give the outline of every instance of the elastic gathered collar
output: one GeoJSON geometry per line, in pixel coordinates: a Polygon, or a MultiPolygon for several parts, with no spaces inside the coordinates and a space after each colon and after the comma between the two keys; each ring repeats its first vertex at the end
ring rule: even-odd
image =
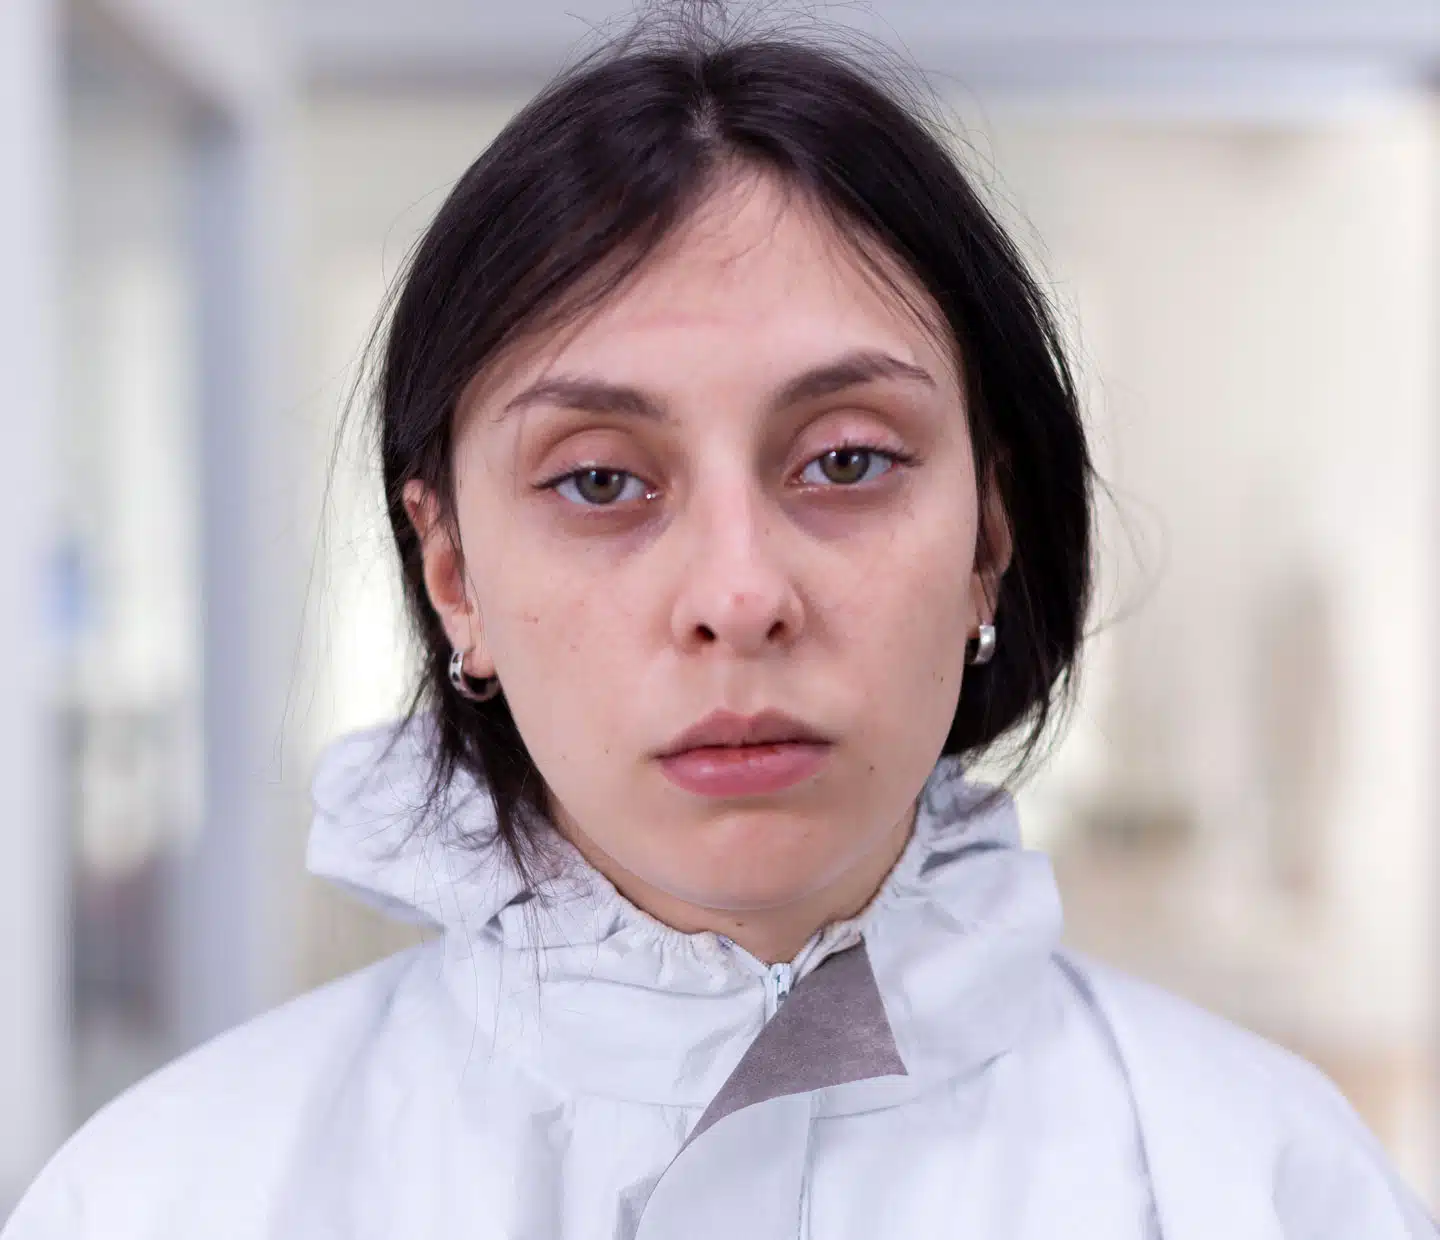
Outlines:
{"type": "MultiPolygon", "coordinates": [[[[313,784],[315,815],[307,846],[307,869],[395,919],[471,936],[483,935],[510,949],[569,947],[619,938],[711,966],[730,955],[728,941],[715,932],[681,932],[659,921],[628,900],[566,840],[554,833],[548,843],[550,864],[537,882],[527,885],[495,838],[495,816],[489,796],[469,775],[460,774],[447,791],[442,812],[427,814],[432,768],[427,719],[384,725],[342,737],[323,752],[313,784]]],[[[819,943],[849,944],[889,908],[928,899],[939,875],[965,856],[1021,846],[1013,800],[1002,790],[966,781],[959,759],[942,756],[921,792],[912,838],[871,903],[858,916],[822,928],[802,952],[812,966],[821,962],[814,949],[819,943]]]]}
{"type": "MultiPolygon", "coordinates": [[[[431,763],[422,728],[378,729],[347,738],[327,751],[315,781],[316,816],[309,843],[308,867],[395,917],[443,928],[442,947],[466,1039],[480,1034],[494,1055],[510,1057],[571,1093],[704,1109],[739,1071],[744,1080],[760,1033],[774,1014],[763,966],[716,932],[682,933],[643,913],[562,841],[550,876],[529,889],[500,847],[476,848],[495,828],[488,795],[467,781],[449,790],[445,814],[423,821],[431,763]]],[[[889,1030],[876,1063],[902,1063],[904,1070],[821,1088],[827,1113],[887,1106],[967,1075],[1020,1041],[1044,998],[1060,927],[1059,902],[1048,858],[1021,848],[1014,806],[1007,795],[966,781],[958,761],[942,757],[922,788],[912,837],[871,903],[857,917],[823,927],[791,962],[796,995],[826,989],[825,977],[872,979],[852,994],[875,994],[883,1020],[866,1027],[889,1030]],[[820,969],[849,949],[863,952],[864,970],[820,969]]],[[[843,1010],[851,990],[820,997],[833,1031],[857,1025],[843,1010]]],[[[782,1060],[808,1066],[825,1045],[782,1043],[782,1060]]],[[[801,1087],[767,1069],[758,1072],[767,1089],[801,1087]]]]}

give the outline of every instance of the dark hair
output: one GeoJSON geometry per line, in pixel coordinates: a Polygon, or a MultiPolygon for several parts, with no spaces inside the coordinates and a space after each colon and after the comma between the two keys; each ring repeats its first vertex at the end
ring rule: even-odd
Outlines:
{"type": "Polygon", "coordinates": [[[759,171],[808,196],[864,251],[884,254],[926,292],[942,312],[964,379],[977,479],[995,491],[1007,521],[1014,551],[995,600],[999,645],[992,662],[969,668],[943,752],[975,757],[1025,722],[1015,773],[1033,757],[1057,705],[1069,703],[1091,584],[1092,471],[1075,387],[1051,310],[1013,244],[920,110],[854,53],[780,37],[723,37],[683,21],[609,45],[559,77],[517,114],[460,179],[414,251],[389,319],[377,398],[385,491],[409,608],[423,654],[423,673],[409,712],[433,711],[437,796],[460,770],[488,785],[498,819],[498,837],[523,869],[533,857],[544,786],[503,697],[467,702],[448,683],[448,640],[425,589],[420,543],[402,504],[404,484],[419,478],[453,514],[452,445],[460,394],[504,345],[594,305],[629,275],[698,206],[725,167],[759,171]]]}

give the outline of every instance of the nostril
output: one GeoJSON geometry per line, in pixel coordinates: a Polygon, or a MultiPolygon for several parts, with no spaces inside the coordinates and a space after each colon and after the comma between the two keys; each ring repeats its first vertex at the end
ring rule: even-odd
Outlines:
{"type": "Polygon", "coordinates": [[[712,642],[716,640],[716,635],[713,629],[704,623],[696,627],[701,639],[707,642],[712,642]]]}

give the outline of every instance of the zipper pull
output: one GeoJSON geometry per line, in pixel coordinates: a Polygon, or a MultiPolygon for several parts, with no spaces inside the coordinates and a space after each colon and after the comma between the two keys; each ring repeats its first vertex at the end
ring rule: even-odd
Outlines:
{"type": "Polygon", "coordinates": [[[777,963],[771,967],[769,972],[774,1000],[774,1008],[778,1009],[788,996],[792,987],[793,979],[793,970],[790,963],[777,963]]]}

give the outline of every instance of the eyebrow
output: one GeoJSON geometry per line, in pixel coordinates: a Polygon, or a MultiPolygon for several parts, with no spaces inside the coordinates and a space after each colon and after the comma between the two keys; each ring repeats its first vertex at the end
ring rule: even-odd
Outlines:
{"type": "Polygon", "coordinates": [[[931,375],[921,367],[901,360],[881,351],[857,350],[844,355],[834,361],[814,368],[799,375],[782,386],[771,404],[772,411],[841,392],[849,388],[882,379],[896,378],[921,383],[934,389],[935,382],[931,375]]]}
{"type": "MultiPolygon", "coordinates": [[[[797,375],[780,387],[769,404],[772,412],[882,379],[899,379],[936,387],[933,377],[921,367],[877,350],[856,350],[797,375]]],[[[669,414],[663,403],[637,388],[579,376],[558,376],[537,382],[508,401],[499,415],[501,420],[520,410],[542,404],[600,414],[622,414],[660,421],[668,420],[669,414]]]]}

